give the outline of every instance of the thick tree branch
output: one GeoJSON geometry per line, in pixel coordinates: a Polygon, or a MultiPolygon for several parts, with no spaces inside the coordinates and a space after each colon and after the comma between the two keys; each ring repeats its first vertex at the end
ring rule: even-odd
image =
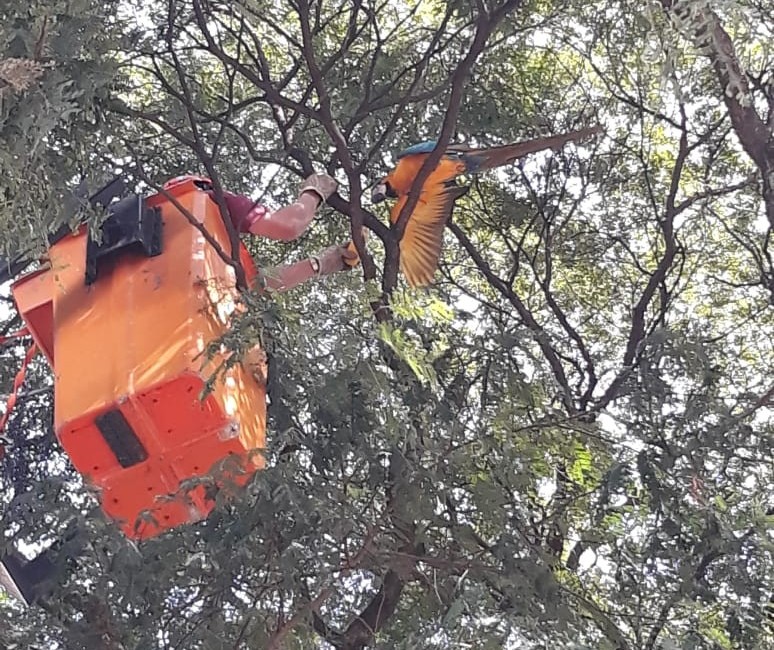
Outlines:
{"type": "Polygon", "coordinates": [[[548,363],[561,392],[562,401],[569,414],[574,414],[577,410],[572,398],[572,394],[567,377],[560,359],[550,342],[549,335],[535,319],[531,312],[511,288],[499,277],[494,272],[459,226],[453,222],[449,224],[449,228],[472,259],[479,271],[485,278],[489,284],[514,306],[519,316],[528,328],[532,331],[544,357],[548,363]]]}
{"type": "Polygon", "coordinates": [[[646,314],[658,289],[664,282],[672,266],[678,251],[678,247],[674,229],[674,220],[678,213],[675,201],[680,184],[683,168],[692,147],[689,148],[685,109],[681,104],[682,126],[678,152],[672,172],[669,190],[666,198],[663,218],[658,219],[664,243],[664,251],[655,269],[650,275],[648,281],[632,311],[631,325],[623,358],[623,369],[618,375],[595,405],[595,410],[603,408],[616,397],[620,388],[634,365],[639,351],[639,347],[646,336],[646,314]]]}
{"type": "Polygon", "coordinates": [[[737,56],[733,42],[716,13],[711,10],[697,7],[696,3],[682,2],[674,0],[661,0],[662,6],[680,22],[689,26],[694,44],[699,51],[710,59],[735,131],[743,147],[760,171],[763,187],[762,193],[766,212],[770,227],[774,229],[774,140],[771,129],[757,112],[752,99],[750,81],[737,56]]]}
{"type": "MultiPolygon", "coordinates": [[[[556,300],[551,286],[553,279],[553,240],[554,236],[552,224],[554,215],[546,214],[543,204],[539,199],[538,193],[533,186],[527,174],[521,169],[522,179],[538,208],[543,224],[543,257],[544,275],[540,280],[538,269],[533,260],[533,272],[542,290],[547,303],[552,312],[563,329],[574,343],[584,362],[585,368],[573,360],[574,365],[580,377],[579,382],[579,393],[585,377],[587,384],[579,398],[579,409],[584,410],[590,401],[598,381],[595,365],[587,346],[576,328],[571,325],[567,316],[556,300]]],[[[571,219],[573,214],[586,192],[585,184],[580,199],[574,203],[566,217],[565,223],[571,219]]],[[[566,181],[561,190],[560,196],[556,200],[557,205],[564,199],[566,192],[566,181]]]]}

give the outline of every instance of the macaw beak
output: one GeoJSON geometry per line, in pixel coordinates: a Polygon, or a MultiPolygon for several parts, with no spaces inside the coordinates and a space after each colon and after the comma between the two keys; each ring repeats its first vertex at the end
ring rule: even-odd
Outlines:
{"type": "Polygon", "coordinates": [[[396,198],[395,192],[394,192],[387,181],[381,181],[374,186],[371,195],[371,199],[373,204],[379,203],[389,198],[396,198]]]}

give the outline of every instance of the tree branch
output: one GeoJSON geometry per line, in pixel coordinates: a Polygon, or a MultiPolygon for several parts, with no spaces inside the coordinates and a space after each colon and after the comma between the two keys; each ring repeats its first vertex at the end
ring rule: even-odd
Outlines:
{"type": "Polygon", "coordinates": [[[774,229],[774,141],[771,130],[756,110],[752,98],[749,79],[742,67],[729,34],[725,30],[717,14],[709,9],[697,8],[691,3],[674,0],[660,0],[664,9],[671,13],[670,17],[689,24],[692,30],[692,38],[696,49],[710,59],[734,129],[742,146],[759,169],[763,184],[763,198],[769,225],[774,229]]]}
{"type": "Polygon", "coordinates": [[[555,379],[561,390],[563,403],[569,414],[575,414],[577,410],[573,402],[571,390],[561,360],[551,345],[548,333],[540,325],[526,306],[510,287],[493,272],[491,268],[459,226],[453,222],[449,224],[449,228],[472,259],[481,274],[485,277],[489,284],[513,305],[522,320],[533,333],[544,357],[550,366],[555,379]]]}

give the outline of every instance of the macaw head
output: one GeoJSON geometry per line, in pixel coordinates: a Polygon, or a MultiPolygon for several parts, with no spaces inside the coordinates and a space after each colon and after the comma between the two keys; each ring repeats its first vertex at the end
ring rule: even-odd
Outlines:
{"type": "Polygon", "coordinates": [[[371,199],[374,204],[379,203],[389,198],[392,199],[399,197],[390,184],[387,176],[376,183],[371,193],[371,199]]]}

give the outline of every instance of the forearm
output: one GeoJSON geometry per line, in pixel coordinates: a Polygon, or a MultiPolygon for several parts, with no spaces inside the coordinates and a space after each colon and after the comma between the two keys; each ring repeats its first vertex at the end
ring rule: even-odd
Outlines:
{"type": "Polygon", "coordinates": [[[282,292],[299,285],[314,277],[327,276],[344,270],[351,269],[357,262],[357,254],[346,245],[333,245],[311,257],[293,264],[272,268],[263,272],[263,287],[273,291],[282,292]]]}
{"type": "Polygon", "coordinates": [[[286,291],[295,287],[303,283],[317,275],[309,259],[305,259],[295,263],[279,267],[274,267],[264,271],[265,283],[265,287],[271,291],[280,292],[286,291]]]}
{"type": "Polygon", "coordinates": [[[254,222],[250,228],[251,234],[284,241],[291,241],[297,239],[307,228],[314,218],[316,210],[320,202],[319,197],[312,192],[304,192],[295,202],[272,213],[254,222]]]}

